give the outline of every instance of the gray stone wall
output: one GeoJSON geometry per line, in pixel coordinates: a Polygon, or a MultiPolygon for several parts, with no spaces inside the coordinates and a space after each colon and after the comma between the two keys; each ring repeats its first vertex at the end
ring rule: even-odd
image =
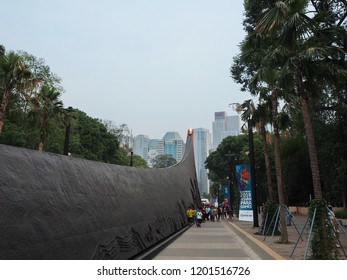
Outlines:
{"type": "Polygon", "coordinates": [[[128,259],[187,225],[185,211],[189,205],[200,204],[194,160],[192,136],[188,135],[186,152],[182,161],[173,167],[162,169],[146,169],[108,164],[26,149],[0,145],[0,259],[63,259],[67,260],[84,259],[128,259]]]}

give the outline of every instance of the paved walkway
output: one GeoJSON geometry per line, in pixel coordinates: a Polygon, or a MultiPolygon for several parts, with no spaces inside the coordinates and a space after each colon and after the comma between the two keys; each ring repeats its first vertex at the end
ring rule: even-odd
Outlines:
{"type": "MultiPolygon", "coordinates": [[[[310,249],[308,244],[309,230],[310,232],[309,225],[307,221],[308,216],[304,215],[294,214],[293,216],[291,225],[287,227],[289,240],[289,244],[282,244],[278,242],[280,236],[265,236],[257,234],[259,232],[259,228],[253,228],[253,222],[249,222],[239,221],[238,219],[234,218],[231,223],[242,232],[249,238],[254,241],[261,246],[265,246],[267,250],[271,250],[275,252],[280,255],[284,259],[291,260],[302,260],[310,258],[310,249]],[[302,239],[299,237],[302,231],[302,239]],[[304,227],[306,222],[306,227],[304,227]]],[[[344,226],[342,230],[340,227],[340,240],[342,247],[338,249],[339,253],[339,259],[343,260],[347,260],[347,258],[344,253],[344,250],[347,255],[347,233],[347,227],[344,226]]],[[[259,225],[261,225],[261,218],[259,215],[259,225]]]]}
{"type": "Polygon", "coordinates": [[[201,227],[196,227],[194,224],[177,239],[158,254],[153,260],[173,260],[207,259],[214,260],[214,259],[223,260],[231,259],[238,260],[260,260],[265,258],[270,259],[272,258],[258,248],[255,250],[248,245],[235,230],[231,224],[226,222],[210,222],[208,221],[203,223],[201,227]]]}
{"type": "MultiPolygon", "coordinates": [[[[260,228],[253,228],[253,222],[240,221],[235,218],[231,221],[213,222],[207,221],[203,223],[201,229],[193,225],[177,239],[157,255],[154,259],[157,260],[182,259],[186,260],[191,259],[223,259],[252,260],[302,260],[310,258],[310,252],[307,244],[309,229],[308,222],[303,232],[302,239],[298,237],[301,232],[307,220],[307,216],[301,215],[293,215],[292,223],[288,228],[289,244],[278,244],[279,236],[265,236],[258,234],[260,228]]],[[[340,235],[340,239],[342,247],[347,255],[347,237],[342,228],[340,235]]],[[[339,259],[343,260],[347,259],[342,249],[338,249],[340,254],[339,259]]],[[[347,233],[347,227],[343,228],[347,233]]],[[[261,217],[258,222],[261,224],[261,217]]]]}

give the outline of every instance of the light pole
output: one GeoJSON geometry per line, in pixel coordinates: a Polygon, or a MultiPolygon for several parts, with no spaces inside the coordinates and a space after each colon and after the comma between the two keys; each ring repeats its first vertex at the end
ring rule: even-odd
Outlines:
{"type": "Polygon", "coordinates": [[[130,156],[130,165],[132,168],[133,164],[133,151],[131,151],[130,156]]]}
{"type": "Polygon", "coordinates": [[[64,155],[69,155],[69,147],[70,139],[71,121],[71,113],[73,109],[72,107],[68,107],[67,110],[67,119],[68,123],[67,123],[65,132],[64,149],[64,155]]]}
{"type": "Polygon", "coordinates": [[[235,157],[235,154],[232,154],[229,150],[227,154],[224,155],[228,157],[228,162],[229,178],[229,210],[232,211],[232,198],[233,200],[232,191],[232,177],[233,179],[232,172],[232,160],[231,160],[234,155],[235,157]]]}

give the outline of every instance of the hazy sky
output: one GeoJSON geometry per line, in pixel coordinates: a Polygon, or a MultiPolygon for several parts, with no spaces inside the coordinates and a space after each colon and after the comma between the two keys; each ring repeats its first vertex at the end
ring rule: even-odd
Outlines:
{"type": "Polygon", "coordinates": [[[8,50],[23,50],[39,58],[43,58],[52,71],[62,78],[62,85],[65,91],[62,97],[65,107],[71,106],[86,112],[90,117],[112,121],[117,125],[126,123],[135,135],[145,134],[152,138],[162,138],[167,131],[177,131],[185,141],[188,128],[205,128],[211,130],[215,111],[226,111],[230,116],[235,114],[227,105],[232,102],[240,102],[249,98],[248,94],[240,93],[240,86],[231,79],[229,70],[233,58],[239,51],[238,45],[245,38],[242,24],[243,14],[243,0],[237,0],[110,0],[62,0],[58,1],[44,0],[1,0],[0,43],[8,50]]]}

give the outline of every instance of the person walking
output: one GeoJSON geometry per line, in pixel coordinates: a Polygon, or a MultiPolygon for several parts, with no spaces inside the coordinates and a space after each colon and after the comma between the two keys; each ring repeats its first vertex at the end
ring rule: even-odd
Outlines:
{"type": "Polygon", "coordinates": [[[205,209],[206,213],[206,220],[210,220],[210,215],[211,209],[209,205],[207,205],[205,209]]]}
{"type": "Polygon", "coordinates": [[[190,207],[188,207],[188,211],[187,209],[186,213],[189,225],[192,225],[193,223],[193,216],[195,212],[195,210],[194,210],[190,207]]]}
{"type": "Polygon", "coordinates": [[[224,218],[223,213],[223,208],[224,207],[220,206],[218,208],[218,219],[217,220],[221,222],[222,219],[224,218]]]}
{"type": "Polygon", "coordinates": [[[197,227],[201,227],[202,220],[203,218],[203,214],[202,209],[198,209],[196,213],[196,219],[197,217],[196,223],[197,227]]]}
{"type": "Polygon", "coordinates": [[[215,220],[214,208],[215,207],[211,206],[209,214],[209,218],[211,222],[214,222],[215,220]]]}

